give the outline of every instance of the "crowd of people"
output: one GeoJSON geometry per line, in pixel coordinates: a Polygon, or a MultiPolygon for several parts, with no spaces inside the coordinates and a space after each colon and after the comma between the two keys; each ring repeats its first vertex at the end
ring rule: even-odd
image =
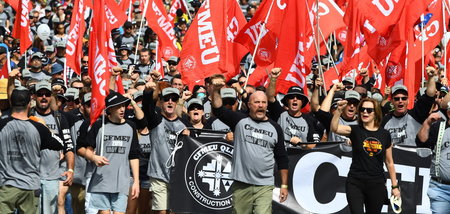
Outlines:
{"type": "MultiPolygon", "coordinates": [[[[292,86],[286,94],[276,94],[276,83],[282,69],[274,68],[269,73],[269,83],[267,87],[246,84],[250,56],[244,57],[241,63],[242,73],[229,81],[219,73],[206,78],[205,83],[188,89],[176,67],[180,59],[175,56],[163,62],[164,73],[155,70],[156,35],[149,27],[139,28],[142,18],[139,1],[133,2],[130,14],[132,21],[127,21],[121,28],[111,31],[119,65],[111,69],[110,93],[106,98],[104,116],[95,121],[90,121],[91,107],[91,80],[88,70],[89,59],[86,38],[81,63],[81,74],[67,77],[64,73],[67,36],[73,5],[72,1],[39,1],[34,1],[29,17],[34,41],[27,53],[28,58],[20,55],[19,41],[11,36],[15,13],[9,5],[0,1],[0,32],[4,46],[0,46],[0,65],[6,66],[10,54],[11,71],[8,78],[0,79],[0,213],[119,213],[169,213],[169,196],[171,169],[166,166],[179,135],[190,135],[188,128],[219,130],[226,133],[224,139],[234,143],[232,172],[233,186],[233,213],[272,213],[272,194],[274,187],[274,169],[276,163],[281,179],[279,202],[284,202],[289,196],[288,163],[287,148],[318,149],[329,142],[342,142],[337,145],[342,151],[352,152],[353,159],[346,184],[347,199],[351,213],[376,213],[380,213],[383,204],[388,196],[383,162],[392,181],[391,194],[397,199],[401,197],[401,182],[397,181],[392,152],[393,146],[416,147],[427,147],[433,150],[430,185],[428,191],[432,213],[447,213],[450,209],[450,175],[448,158],[450,135],[450,99],[449,88],[440,59],[442,53],[439,48],[433,50],[436,67],[428,67],[426,85],[417,92],[399,84],[381,89],[374,87],[376,75],[370,77],[366,68],[356,72],[363,78],[348,77],[326,89],[316,66],[306,78],[307,87],[292,86]],[[40,24],[47,24],[51,30],[50,39],[43,41],[38,38],[36,30],[40,24]],[[119,94],[115,79],[121,76],[125,94],[119,94]],[[408,109],[409,97],[415,97],[414,108],[408,109]]],[[[201,4],[198,0],[189,1],[189,10],[185,13],[181,10],[177,11],[175,25],[178,47],[182,50],[182,41],[191,21],[201,4]]],[[[249,21],[260,4],[260,0],[240,0],[241,8],[249,21]]],[[[331,56],[338,63],[342,57],[342,46],[338,44],[331,56]]],[[[171,2],[163,0],[168,10],[171,2]]]]}

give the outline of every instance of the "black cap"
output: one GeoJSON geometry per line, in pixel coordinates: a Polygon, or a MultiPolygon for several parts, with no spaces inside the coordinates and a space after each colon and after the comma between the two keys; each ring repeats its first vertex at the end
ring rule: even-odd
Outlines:
{"type": "Polygon", "coordinates": [[[1,46],[0,47],[0,54],[4,54],[8,52],[7,51],[5,47],[1,46]]]}
{"type": "Polygon", "coordinates": [[[14,106],[27,106],[29,103],[31,98],[30,97],[31,94],[27,88],[21,86],[16,88],[15,88],[12,93],[11,96],[10,101],[11,99],[11,105],[14,106]]]}
{"type": "Polygon", "coordinates": [[[106,97],[105,101],[106,105],[106,109],[123,104],[125,103],[127,107],[131,100],[125,97],[119,93],[114,91],[110,91],[109,95],[106,97]]]}
{"type": "Polygon", "coordinates": [[[123,28],[131,28],[132,27],[132,23],[128,21],[126,21],[123,26],[123,28]]]}

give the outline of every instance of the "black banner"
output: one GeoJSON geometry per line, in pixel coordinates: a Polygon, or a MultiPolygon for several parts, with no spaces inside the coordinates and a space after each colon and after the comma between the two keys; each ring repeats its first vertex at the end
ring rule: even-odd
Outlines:
{"type": "MultiPolygon", "coordinates": [[[[183,141],[183,147],[175,154],[175,166],[171,176],[170,188],[170,209],[176,213],[231,213],[232,199],[232,191],[231,186],[233,182],[230,178],[233,145],[224,141],[222,133],[201,131],[194,137],[183,136],[178,140],[183,141]]],[[[289,171],[289,196],[286,202],[280,204],[278,200],[273,200],[273,213],[278,214],[307,213],[349,213],[345,192],[345,183],[352,159],[351,152],[345,152],[341,149],[342,145],[331,145],[324,148],[317,148],[307,151],[294,148],[288,148],[290,162],[289,171]]],[[[423,157],[419,156],[414,149],[393,148],[393,153],[397,177],[400,181],[403,213],[430,213],[429,206],[429,200],[426,193],[429,181],[429,168],[431,161],[431,156],[423,157]]],[[[274,198],[278,198],[280,185],[278,172],[276,170],[275,175],[276,180],[274,194],[274,198]]],[[[383,208],[383,213],[393,213],[386,204],[383,208]]],[[[388,178],[387,184],[389,195],[391,183],[388,178]]]]}
{"type": "Polygon", "coordinates": [[[183,142],[182,149],[177,151],[175,157],[175,166],[171,174],[169,201],[169,206],[174,213],[231,213],[232,201],[232,193],[231,186],[233,182],[230,178],[232,157],[233,153],[233,145],[224,140],[224,134],[220,132],[208,132],[204,130],[200,133],[199,130],[191,130],[191,133],[197,137],[191,137],[183,136],[178,139],[183,142]]]}

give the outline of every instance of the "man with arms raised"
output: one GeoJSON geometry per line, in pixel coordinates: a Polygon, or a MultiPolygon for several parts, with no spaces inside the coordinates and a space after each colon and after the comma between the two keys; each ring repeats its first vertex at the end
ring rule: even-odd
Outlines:
{"type": "Polygon", "coordinates": [[[220,90],[226,83],[220,78],[212,78],[211,83],[213,84],[212,105],[214,114],[234,131],[235,147],[233,154],[232,178],[234,179],[233,190],[233,213],[245,214],[256,213],[261,214],[272,213],[272,194],[274,186],[274,178],[273,174],[275,162],[277,163],[281,178],[280,202],[284,202],[288,195],[288,157],[285,149],[284,142],[283,133],[280,126],[266,116],[267,105],[268,105],[267,97],[264,92],[258,91],[254,93],[250,96],[248,105],[250,114],[246,115],[232,111],[222,106],[222,100],[220,94],[220,90]]]}

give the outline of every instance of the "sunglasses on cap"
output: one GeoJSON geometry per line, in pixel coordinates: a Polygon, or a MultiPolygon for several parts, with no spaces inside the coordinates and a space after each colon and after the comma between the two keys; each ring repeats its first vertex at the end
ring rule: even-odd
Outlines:
{"type": "Polygon", "coordinates": [[[407,97],[394,97],[394,99],[393,97],[394,101],[400,101],[400,99],[403,101],[405,101],[409,98],[407,97]]]}
{"type": "Polygon", "coordinates": [[[180,99],[178,98],[180,97],[172,95],[170,96],[166,96],[162,97],[162,98],[164,102],[168,102],[170,100],[174,101],[172,102],[176,102],[180,99]]]}
{"type": "Polygon", "coordinates": [[[370,114],[370,113],[374,112],[374,108],[369,108],[361,107],[360,110],[360,112],[365,112],[365,111],[370,114]]]}
{"type": "Polygon", "coordinates": [[[50,92],[37,92],[36,95],[38,97],[43,97],[44,96],[49,97],[53,94],[50,92]]]}

